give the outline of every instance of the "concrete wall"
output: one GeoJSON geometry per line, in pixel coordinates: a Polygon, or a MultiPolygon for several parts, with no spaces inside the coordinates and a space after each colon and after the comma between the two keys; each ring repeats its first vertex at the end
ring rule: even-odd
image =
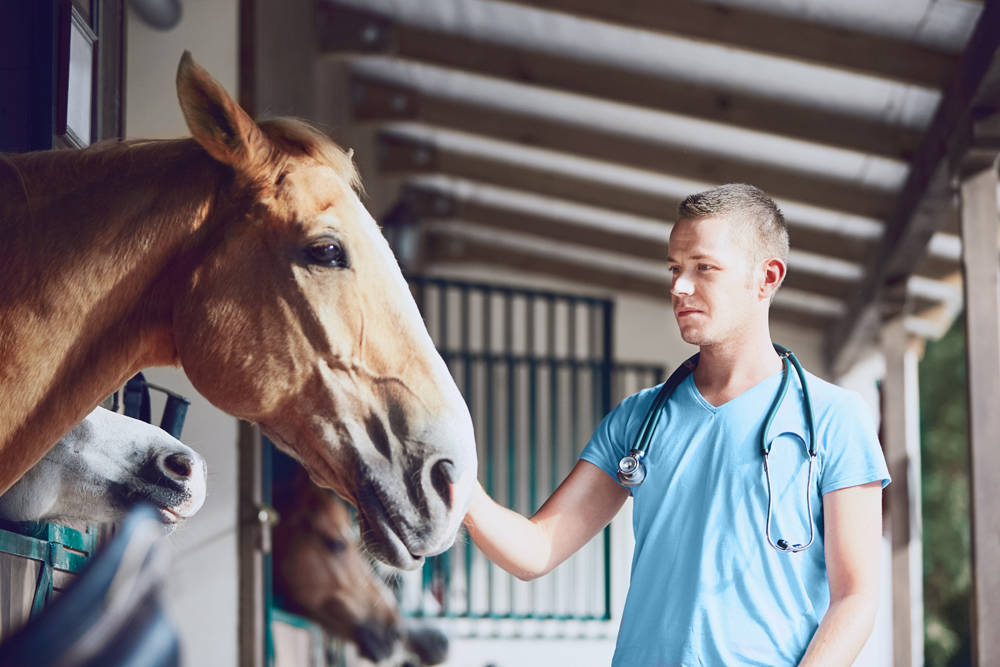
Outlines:
{"type": "MultiPolygon", "coordinates": [[[[236,420],[216,409],[195,391],[179,368],[148,369],[146,378],[190,398],[191,404],[181,439],[205,456],[208,466],[208,496],[202,511],[169,538],[173,559],[167,590],[167,608],[181,636],[184,664],[193,667],[224,667],[237,665],[237,647],[236,420]]],[[[125,128],[128,138],[169,138],[189,135],[178,105],[174,83],[177,64],[184,49],[189,49],[194,57],[234,95],[237,87],[237,52],[238,0],[197,0],[183,3],[184,14],[180,24],[169,32],[155,31],[138,20],[131,10],[128,15],[127,32],[125,128]]],[[[154,394],[153,414],[159,416],[163,402],[154,394]]]]}

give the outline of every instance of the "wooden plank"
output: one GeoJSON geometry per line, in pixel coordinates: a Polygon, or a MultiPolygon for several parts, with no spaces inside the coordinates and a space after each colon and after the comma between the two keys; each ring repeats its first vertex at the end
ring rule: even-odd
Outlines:
{"type": "Polygon", "coordinates": [[[257,113],[256,108],[257,86],[256,73],[257,49],[255,39],[257,9],[256,4],[258,0],[239,0],[238,5],[239,14],[238,19],[238,55],[239,59],[238,78],[238,100],[241,107],[252,117],[256,117],[257,113]]]}
{"type": "Polygon", "coordinates": [[[101,0],[97,28],[98,32],[97,65],[98,75],[95,84],[96,107],[95,112],[95,140],[124,137],[124,74],[125,10],[123,0],[101,0]]]}
{"type": "MultiPolygon", "coordinates": [[[[378,141],[379,170],[384,174],[394,176],[413,174],[441,174],[514,190],[519,190],[667,222],[673,221],[680,202],[678,198],[533,167],[446,149],[391,132],[381,132],[378,141]]],[[[863,261],[873,244],[870,240],[832,230],[828,232],[798,223],[793,219],[788,221],[792,248],[853,262],[863,261]]],[[[949,272],[957,270],[958,265],[952,261],[949,272]]]]}
{"type": "Polygon", "coordinates": [[[923,665],[922,521],[921,508],[918,367],[920,349],[907,332],[903,316],[888,323],[882,330],[882,345],[886,366],[882,390],[883,405],[882,435],[888,467],[893,481],[887,490],[892,552],[891,560],[892,574],[893,660],[895,667],[919,667],[923,665]]]}
{"type": "Polygon", "coordinates": [[[265,613],[266,599],[265,586],[264,554],[260,548],[262,539],[262,525],[258,517],[258,508],[262,501],[262,457],[261,435],[258,427],[239,420],[238,451],[238,593],[239,601],[238,642],[239,664],[245,667],[267,667],[265,613]]]}
{"type": "Polygon", "coordinates": [[[507,0],[513,3],[573,14],[582,17],[644,30],[650,30],[803,61],[830,67],[843,68],[864,74],[933,88],[944,85],[954,66],[955,56],[902,40],[824,25],[747,8],[690,0],[611,2],[604,0],[507,0]]]}
{"type": "Polygon", "coordinates": [[[895,197],[889,192],[773,165],[735,160],[723,155],[695,152],[689,148],[653,142],[640,138],[572,123],[567,120],[549,118],[426,94],[400,86],[355,76],[352,93],[355,118],[360,121],[418,121],[455,130],[662,173],[712,184],[732,182],[751,182],[774,196],[834,210],[880,219],[889,214],[895,197]]]}
{"type": "Polygon", "coordinates": [[[274,649],[274,660],[271,667],[321,667],[321,663],[315,662],[315,635],[306,628],[297,627],[276,620],[271,622],[271,630],[274,649]]]}
{"type": "Polygon", "coordinates": [[[1000,433],[1000,411],[996,407],[1000,394],[1000,267],[998,256],[998,212],[996,163],[987,162],[985,166],[965,176],[961,185],[961,209],[966,317],[966,340],[969,413],[969,448],[972,573],[972,663],[983,666],[1000,664],[1000,647],[995,634],[1000,624],[1000,516],[994,493],[1000,486],[1000,450],[997,446],[997,438],[1000,433]]]}
{"type": "MultiPolygon", "coordinates": [[[[480,264],[502,267],[565,279],[579,285],[601,288],[663,299],[669,302],[669,284],[665,273],[662,281],[558,258],[506,248],[501,251],[494,244],[466,237],[461,237],[436,230],[425,232],[423,240],[422,261],[426,264],[440,263],[461,264],[480,264]]],[[[820,329],[830,325],[832,318],[796,309],[780,304],[771,304],[771,318],[799,326],[820,329]]]]}
{"type": "Polygon", "coordinates": [[[317,20],[321,48],[329,52],[351,52],[377,53],[494,78],[608,100],[654,110],[722,123],[826,145],[908,161],[919,142],[920,132],[877,120],[870,120],[839,112],[734,90],[582,60],[535,49],[527,49],[477,39],[453,33],[398,23],[384,16],[364,10],[323,3],[317,20]]]}
{"type": "MultiPolygon", "coordinates": [[[[454,197],[431,188],[410,186],[404,193],[405,200],[417,218],[453,219],[479,226],[534,237],[538,239],[603,251],[612,249],[616,252],[642,259],[662,262],[666,267],[668,229],[664,224],[662,238],[655,239],[597,226],[583,225],[556,218],[454,197]]],[[[838,299],[846,299],[857,286],[854,282],[841,278],[792,269],[787,275],[784,284],[790,288],[838,299]]]]}
{"type": "Polygon", "coordinates": [[[3,639],[22,626],[28,620],[35,592],[41,562],[12,554],[0,553],[0,639],[3,639]]]}
{"type": "Polygon", "coordinates": [[[959,161],[976,139],[976,109],[984,106],[994,109],[1000,107],[1000,58],[1000,3],[986,3],[953,78],[944,92],[932,122],[911,164],[909,174],[891,214],[887,218],[886,232],[866,263],[866,279],[848,306],[845,316],[827,333],[826,348],[827,363],[837,374],[845,371],[874,339],[874,330],[861,330],[858,323],[872,320],[864,314],[874,307],[888,310],[887,316],[895,316],[900,309],[898,299],[886,299],[886,292],[892,286],[904,283],[924,255],[931,236],[949,220],[954,204],[954,195],[948,166],[959,161]]]}

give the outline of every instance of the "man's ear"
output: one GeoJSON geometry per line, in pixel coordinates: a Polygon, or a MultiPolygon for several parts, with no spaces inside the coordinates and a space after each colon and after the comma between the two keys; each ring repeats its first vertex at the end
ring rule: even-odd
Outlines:
{"type": "Polygon", "coordinates": [[[762,279],[760,283],[759,293],[761,297],[770,300],[783,282],[786,274],[786,265],[784,261],[778,258],[771,258],[765,260],[762,264],[762,279]]]}

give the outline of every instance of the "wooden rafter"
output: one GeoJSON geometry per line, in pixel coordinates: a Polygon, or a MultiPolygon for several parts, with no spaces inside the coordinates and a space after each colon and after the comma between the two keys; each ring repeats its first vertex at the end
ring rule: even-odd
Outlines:
{"type": "Polygon", "coordinates": [[[903,40],[816,24],[800,19],[770,14],[753,9],[691,0],[636,0],[629,2],[609,2],[605,0],[506,0],[513,3],[572,14],[577,16],[644,30],[651,30],[802,61],[855,71],[867,75],[935,88],[945,85],[953,69],[956,57],[903,40]]]}
{"type": "MultiPolygon", "coordinates": [[[[418,174],[440,174],[518,191],[522,191],[661,221],[672,221],[680,201],[675,197],[560,173],[522,164],[513,164],[477,155],[451,150],[399,134],[384,132],[378,138],[379,170],[387,176],[418,174]]],[[[872,244],[868,239],[802,225],[790,220],[792,248],[837,258],[850,262],[859,262],[865,257],[872,244]]],[[[957,271],[957,263],[948,264],[949,272],[957,271]]]]}
{"type": "Polygon", "coordinates": [[[859,352],[876,334],[870,327],[880,319],[866,316],[866,311],[878,307],[882,319],[898,316],[905,303],[905,283],[925,254],[930,237],[954,216],[954,190],[951,184],[951,165],[973,146],[983,128],[976,123],[985,108],[988,112],[1000,108],[1000,3],[986,3],[952,80],[945,91],[931,124],[911,164],[908,177],[887,222],[886,232],[866,261],[866,279],[849,303],[845,316],[828,331],[826,344],[827,362],[834,371],[846,370],[859,352]]]}
{"type": "Polygon", "coordinates": [[[417,121],[464,132],[643,169],[708,183],[752,182],[774,196],[830,209],[877,219],[884,218],[891,210],[894,197],[889,192],[778,166],[738,160],[723,155],[695,152],[688,148],[653,142],[615,132],[575,124],[566,119],[555,119],[422,93],[406,87],[356,76],[353,84],[352,99],[355,119],[361,121],[417,121]]]}
{"type": "Polygon", "coordinates": [[[699,83],[638,72],[625,68],[584,61],[550,53],[488,42],[447,32],[398,23],[386,17],[362,10],[334,5],[321,5],[319,28],[321,47],[327,51],[377,53],[496,78],[520,84],[528,84],[741,127],[822,144],[908,161],[919,140],[919,132],[879,121],[734,90],[724,90],[699,83]]]}
{"type": "MultiPolygon", "coordinates": [[[[511,233],[530,236],[566,246],[575,246],[605,251],[610,250],[640,259],[665,262],[667,254],[667,240],[666,225],[661,239],[646,237],[602,227],[587,225],[456,197],[444,191],[423,186],[409,186],[404,192],[404,198],[412,214],[418,219],[449,219],[511,233]]],[[[784,284],[790,288],[818,295],[845,300],[856,287],[854,281],[803,271],[790,270],[784,284]]]]}

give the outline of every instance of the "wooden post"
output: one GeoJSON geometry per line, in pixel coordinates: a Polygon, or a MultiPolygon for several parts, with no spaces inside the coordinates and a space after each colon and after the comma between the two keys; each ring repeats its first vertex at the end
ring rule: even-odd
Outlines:
{"type": "Polygon", "coordinates": [[[261,548],[263,539],[262,533],[267,529],[260,520],[259,512],[262,505],[262,451],[260,430],[255,426],[240,420],[238,443],[238,556],[239,616],[238,631],[239,645],[238,649],[239,663],[242,667],[266,667],[266,638],[265,617],[266,593],[265,589],[264,552],[261,548]]]}
{"type": "Polygon", "coordinates": [[[883,388],[883,438],[892,484],[887,488],[892,554],[893,645],[893,664],[897,667],[918,667],[923,665],[922,519],[921,512],[918,365],[921,343],[910,337],[905,330],[905,318],[900,316],[883,326],[882,345],[886,366],[883,388]]]}
{"type": "Polygon", "coordinates": [[[998,257],[998,230],[997,171],[995,159],[991,158],[980,162],[963,174],[961,185],[961,216],[965,295],[969,417],[972,590],[972,648],[973,664],[982,667],[1000,664],[1000,644],[995,637],[1000,624],[1000,513],[995,494],[1000,486],[1000,405],[1000,302],[1000,261],[998,257]]]}

